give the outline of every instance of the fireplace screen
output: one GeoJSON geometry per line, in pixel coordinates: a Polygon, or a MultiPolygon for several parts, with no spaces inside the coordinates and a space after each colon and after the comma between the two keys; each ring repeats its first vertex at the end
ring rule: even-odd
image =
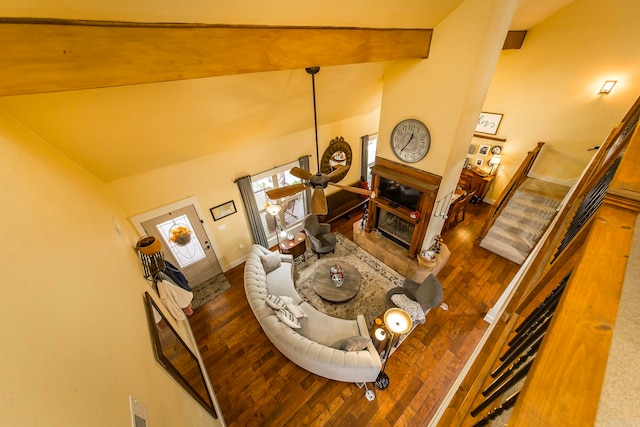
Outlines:
{"type": "Polygon", "coordinates": [[[409,248],[413,235],[415,227],[414,224],[403,219],[384,210],[380,209],[378,217],[378,223],[377,228],[386,237],[406,248],[409,248]]]}

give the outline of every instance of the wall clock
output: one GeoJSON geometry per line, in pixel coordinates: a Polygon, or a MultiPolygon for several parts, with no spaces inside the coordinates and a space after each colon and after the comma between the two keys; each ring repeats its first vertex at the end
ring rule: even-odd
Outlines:
{"type": "Polygon", "coordinates": [[[323,173],[328,174],[339,168],[343,170],[332,177],[331,182],[336,183],[343,179],[347,174],[350,168],[352,160],[352,153],[350,145],[345,141],[343,137],[336,137],[331,141],[329,146],[322,155],[320,163],[320,171],[323,173]]]}
{"type": "Polygon", "coordinates": [[[398,123],[394,128],[391,134],[391,146],[394,153],[399,159],[409,163],[416,162],[424,158],[430,149],[431,140],[429,130],[421,121],[414,119],[407,119],[398,123]]]}
{"type": "Polygon", "coordinates": [[[501,146],[496,146],[498,145],[491,147],[491,153],[494,155],[498,155],[500,154],[502,149],[501,146]]]}

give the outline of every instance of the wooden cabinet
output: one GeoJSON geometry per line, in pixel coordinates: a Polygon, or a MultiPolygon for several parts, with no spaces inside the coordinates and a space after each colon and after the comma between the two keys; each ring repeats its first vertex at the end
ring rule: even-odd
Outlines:
{"type": "Polygon", "coordinates": [[[421,248],[432,212],[436,196],[441,180],[440,176],[382,158],[376,156],[376,161],[371,170],[373,187],[377,196],[369,200],[368,218],[365,232],[370,232],[378,227],[378,220],[380,216],[380,211],[385,211],[398,218],[408,224],[414,226],[408,247],[408,257],[414,259],[421,248]],[[412,217],[412,209],[385,198],[380,192],[380,183],[382,178],[390,180],[395,184],[405,186],[420,193],[416,210],[421,214],[417,217],[412,217]]]}
{"type": "Polygon", "coordinates": [[[479,197],[478,202],[482,202],[495,176],[495,175],[482,176],[470,169],[463,169],[457,186],[468,192],[476,191],[476,195],[479,197]]]}

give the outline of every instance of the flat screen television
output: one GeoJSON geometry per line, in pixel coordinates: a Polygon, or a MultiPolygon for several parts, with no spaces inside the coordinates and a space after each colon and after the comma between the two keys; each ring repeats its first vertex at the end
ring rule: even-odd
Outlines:
{"type": "Polygon", "coordinates": [[[419,191],[391,180],[384,177],[380,177],[380,183],[378,189],[378,195],[392,202],[405,207],[412,211],[417,210],[421,192],[419,191]]]}

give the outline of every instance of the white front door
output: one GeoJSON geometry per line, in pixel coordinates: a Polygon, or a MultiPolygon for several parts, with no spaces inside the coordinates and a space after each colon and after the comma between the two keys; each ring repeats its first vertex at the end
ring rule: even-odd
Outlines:
{"type": "Polygon", "coordinates": [[[185,275],[191,288],[222,272],[221,267],[195,208],[193,205],[187,205],[140,223],[147,235],[156,237],[162,244],[165,259],[176,267],[185,275]]]}

